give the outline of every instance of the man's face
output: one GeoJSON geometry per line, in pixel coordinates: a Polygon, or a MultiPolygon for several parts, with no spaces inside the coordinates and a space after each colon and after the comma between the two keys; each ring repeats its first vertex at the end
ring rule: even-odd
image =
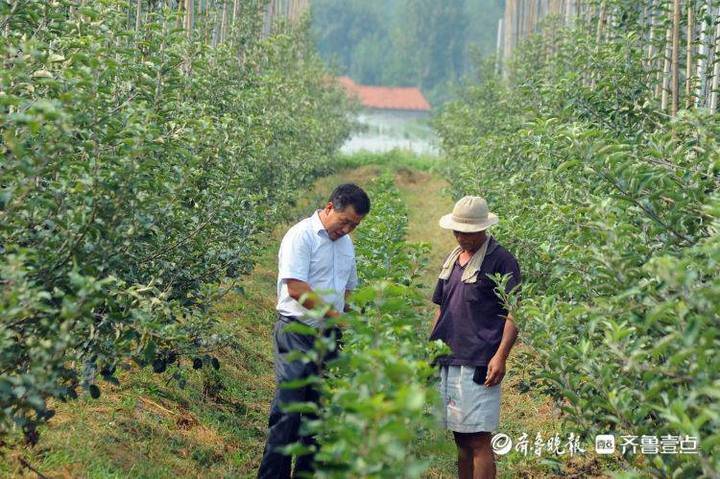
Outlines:
{"type": "Polygon", "coordinates": [[[331,240],[334,241],[352,232],[360,223],[365,215],[358,215],[352,205],[345,207],[342,211],[336,210],[330,201],[325,208],[326,217],[325,218],[325,228],[331,240]]]}
{"type": "Polygon", "coordinates": [[[466,233],[458,231],[453,231],[455,237],[458,243],[462,249],[473,252],[477,251],[483,244],[485,240],[486,236],[485,231],[476,232],[470,233],[466,233]]]}

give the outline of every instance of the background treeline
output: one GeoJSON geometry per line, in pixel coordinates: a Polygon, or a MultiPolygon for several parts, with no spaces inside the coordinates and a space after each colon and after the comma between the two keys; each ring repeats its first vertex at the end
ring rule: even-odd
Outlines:
{"type": "Polygon", "coordinates": [[[311,3],[313,32],[320,55],[327,61],[336,64],[339,74],[346,74],[360,84],[395,86],[419,86],[434,105],[450,97],[449,85],[473,69],[472,56],[490,54],[495,51],[498,19],[502,16],[503,0],[452,0],[439,2],[432,0],[318,0],[311,3]]]}
{"type": "Polygon", "coordinates": [[[605,458],[599,464],[624,471],[625,477],[713,477],[720,475],[720,384],[720,361],[716,352],[720,343],[720,192],[720,122],[707,100],[718,93],[712,79],[718,64],[716,56],[696,53],[701,37],[684,35],[688,11],[697,19],[689,32],[718,30],[717,2],[668,2],[603,1],[581,2],[588,8],[565,27],[559,17],[552,17],[519,44],[505,66],[506,77],[496,75],[495,65],[486,65],[479,81],[465,89],[460,100],[450,104],[436,123],[453,168],[451,177],[456,195],[476,193],[487,197],[502,219],[496,233],[518,256],[526,278],[522,304],[515,308],[523,341],[532,348],[523,361],[533,376],[527,390],[548,392],[563,411],[564,429],[579,431],[591,441],[595,434],[611,433],[636,436],[636,451],[605,458]],[[646,444],[656,444],[641,451],[642,435],[646,444]],[[657,16],[648,30],[650,12],[657,16]],[[705,67],[697,74],[695,59],[705,67]]]}
{"type": "Polygon", "coordinates": [[[286,211],[296,192],[325,169],[329,158],[348,133],[344,95],[324,80],[326,73],[303,29],[280,24],[269,37],[264,2],[214,1],[28,0],[0,3],[0,252],[0,435],[17,426],[31,443],[36,440],[36,424],[53,416],[47,399],[69,400],[86,390],[93,396],[100,395],[97,378],[116,383],[116,371],[131,359],[182,380],[183,367],[219,366],[212,354],[224,335],[207,307],[234,283],[232,279],[250,271],[261,241],[286,211]]]}

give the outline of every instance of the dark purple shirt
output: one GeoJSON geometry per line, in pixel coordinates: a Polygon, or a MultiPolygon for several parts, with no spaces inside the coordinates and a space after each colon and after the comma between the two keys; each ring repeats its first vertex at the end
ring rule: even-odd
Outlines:
{"type": "Polygon", "coordinates": [[[508,313],[501,300],[495,293],[496,284],[488,275],[492,276],[496,273],[511,274],[506,286],[508,292],[519,285],[521,277],[517,260],[491,237],[476,283],[463,283],[461,279],[465,269],[456,262],[448,280],[439,279],[432,300],[440,306],[440,316],[430,336],[430,340],[442,339],[450,348],[451,354],[438,359],[437,364],[445,365],[486,366],[499,347],[503,334],[505,319],[508,313]]]}

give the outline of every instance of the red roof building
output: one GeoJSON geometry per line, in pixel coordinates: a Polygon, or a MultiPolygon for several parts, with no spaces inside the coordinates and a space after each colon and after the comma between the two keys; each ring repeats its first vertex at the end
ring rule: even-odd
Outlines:
{"type": "Polygon", "coordinates": [[[373,109],[394,110],[423,111],[430,111],[431,107],[419,89],[414,87],[385,87],[358,85],[350,78],[346,76],[338,77],[338,82],[344,87],[348,94],[358,99],[362,106],[373,109]]]}

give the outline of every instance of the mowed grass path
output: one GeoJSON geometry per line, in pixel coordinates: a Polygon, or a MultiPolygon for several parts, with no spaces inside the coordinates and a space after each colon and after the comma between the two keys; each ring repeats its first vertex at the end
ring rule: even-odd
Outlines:
{"type": "MultiPolygon", "coordinates": [[[[39,477],[36,473],[21,465],[21,459],[48,478],[101,478],[254,477],[262,451],[268,412],[273,390],[271,331],[275,318],[276,258],[279,241],[289,225],[324,204],[330,191],[336,184],[351,181],[365,186],[385,165],[353,168],[318,180],[313,188],[302,194],[288,224],[279,225],[267,238],[265,248],[252,274],[243,281],[243,292],[229,292],[214,310],[235,341],[219,352],[221,370],[187,371],[187,386],[181,389],[165,375],[153,374],[150,370],[131,367],[120,373],[121,385],[102,384],[102,396],[97,401],[83,395],[78,401],[55,405],[58,414],[42,432],[41,442],[34,448],[17,448],[5,451],[5,457],[0,460],[0,477],[39,477]]],[[[444,190],[447,185],[439,176],[395,165],[396,181],[409,208],[408,240],[429,242],[432,246],[430,264],[422,281],[428,300],[428,333],[434,308],[429,299],[435,283],[437,271],[446,254],[454,245],[452,234],[437,227],[438,218],[452,209],[452,201],[444,190]]],[[[548,401],[533,393],[521,393],[518,388],[523,375],[522,368],[511,356],[502,403],[501,430],[514,437],[526,431],[532,439],[537,431],[546,434],[556,430],[553,409],[548,401]]],[[[432,478],[455,478],[455,451],[450,434],[438,429],[431,437],[419,438],[420,449],[436,457],[426,476],[432,478]]],[[[539,467],[537,460],[511,455],[500,460],[500,477],[548,477],[547,470],[539,467]]]]}

